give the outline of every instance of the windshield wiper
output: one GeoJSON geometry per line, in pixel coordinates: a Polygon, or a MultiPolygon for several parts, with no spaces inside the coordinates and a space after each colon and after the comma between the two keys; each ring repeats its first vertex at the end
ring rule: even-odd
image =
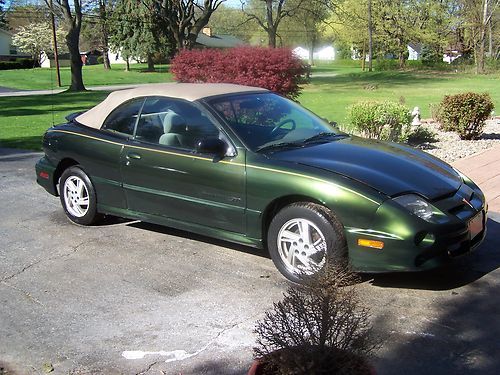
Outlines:
{"type": "Polygon", "coordinates": [[[303,143],[308,143],[320,140],[327,140],[324,138],[333,137],[344,137],[348,136],[346,134],[330,132],[322,132],[320,133],[310,137],[303,140],[303,143]]]}
{"type": "Polygon", "coordinates": [[[278,148],[298,147],[299,147],[303,146],[299,143],[291,142],[279,142],[281,143],[276,143],[262,146],[256,149],[256,152],[278,148]]]}

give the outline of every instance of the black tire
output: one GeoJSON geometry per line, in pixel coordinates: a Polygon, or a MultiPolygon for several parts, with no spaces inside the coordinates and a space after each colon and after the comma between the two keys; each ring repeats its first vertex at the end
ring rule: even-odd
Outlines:
{"type": "Polygon", "coordinates": [[[95,189],[88,175],[78,166],[71,166],[64,171],[61,176],[59,186],[61,204],[68,218],[74,223],[82,225],[90,225],[96,222],[100,217],[97,212],[97,203],[95,189]],[[85,198],[88,203],[84,204],[85,198]]]}
{"type": "MultiPolygon", "coordinates": [[[[267,247],[274,264],[283,275],[291,281],[300,283],[306,274],[317,272],[327,263],[333,265],[346,265],[348,260],[346,243],[343,226],[331,211],[325,207],[314,203],[306,202],[297,202],[289,205],[280,210],[274,217],[269,226],[267,236],[267,247]],[[293,234],[294,230],[286,230],[286,228],[299,229],[299,220],[302,225],[309,225],[310,239],[309,246],[316,241],[320,241],[318,245],[311,248],[304,244],[306,242],[290,241],[289,250],[286,253],[287,240],[282,241],[280,246],[279,239],[282,230],[293,234]],[[301,263],[299,258],[308,260],[313,267],[308,270],[296,263],[301,263]],[[300,245],[303,251],[310,251],[312,255],[301,252],[300,245]],[[292,248],[293,252],[296,255],[291,255],[292,248]],[[287,260],[283,258],[288,254],[287,260]],[[293,225],[297,220],[297,226],[293,225]],[[294,258],[290,261],[290,255],[294,258]]],[[[282,232],[282,238],[287,236],[282,232]]]]}

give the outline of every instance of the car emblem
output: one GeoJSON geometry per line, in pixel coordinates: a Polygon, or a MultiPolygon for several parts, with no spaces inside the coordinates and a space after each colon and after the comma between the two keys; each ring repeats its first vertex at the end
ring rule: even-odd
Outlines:
{"type": "Polygon", "coordinates": [[[463,197],[462,202],[467,205],[471,208],[474,209],[474,206],[468,201],[464,198],[463,197]]]}

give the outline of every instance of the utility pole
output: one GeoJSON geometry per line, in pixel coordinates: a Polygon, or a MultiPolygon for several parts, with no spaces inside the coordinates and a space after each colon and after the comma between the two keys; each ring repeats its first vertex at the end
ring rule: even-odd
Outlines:
{"type": "MultiPolygon", "coordinates": [[[[52,0],[49,1],[49,2],[51,21],[52,35],[53,39],[54,57],[56,66],[56,70],[58,87],[62,87],[61,82],[60,71],[58,55],[57,42],[56,32],[55,25],[55,19],[53,11],[52,0]]],[[[49,60],[50,62],[50,58],[49,56],[49,60]]]]}

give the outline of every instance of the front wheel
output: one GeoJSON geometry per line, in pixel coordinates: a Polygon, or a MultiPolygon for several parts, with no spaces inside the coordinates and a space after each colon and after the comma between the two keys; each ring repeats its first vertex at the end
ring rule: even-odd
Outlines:
{"type": "Polygon", "coordinates": [[[277,213],[270,223],[267,242],[270,255],[278,270],[288,279],[299,283],[304,276],[311,275],[323,268],[327,262],[333,264],[347,261],[347,248],[342,225],[330,210],[320,205],[312,203],[301,202],[288,205],[277,213]]]}
{"type": "Polygon", "coordinates": [[[60,197],[63,208],[68,218],[75,223],[82,225],[91,225],[97,220],[98,216],[97,212],[96,195],[93,185],[86,173],[79,166],[72,166],[63,172],[60,179],[60,197]]]}

